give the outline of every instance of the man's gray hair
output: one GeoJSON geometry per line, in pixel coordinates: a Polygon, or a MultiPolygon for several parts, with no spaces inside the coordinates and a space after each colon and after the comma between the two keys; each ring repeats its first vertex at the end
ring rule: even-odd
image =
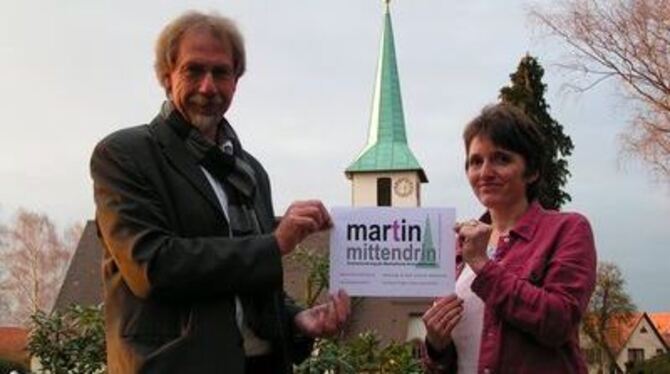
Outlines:
{"type": "Polygon", "coordinates": [[[215,12],[211,12],[207,14],[196,11],[187,11],[171,22],[161,31],[155,46],[155,62],[154,66],[156,75],[161,85],[165,88],[166,83],[165,78],[175,67],[182,35],[187,31],[193,28],[204,27],[209,29],[215,37],[230,44],[233,60],[236,78],[240,77],[244,74],[246,67],[246,56],[243,38],[234,21],[215,12]]]}

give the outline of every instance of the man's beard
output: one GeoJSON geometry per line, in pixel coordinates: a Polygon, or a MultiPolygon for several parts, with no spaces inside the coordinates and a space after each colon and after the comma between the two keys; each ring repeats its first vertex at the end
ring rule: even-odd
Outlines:
{"type": "MultiPolygon", "coordinates": [[[[220,113],[212,114],[188,113],[189,119],[192,125],[199,129],[202,133],[217,125],[223,116],[223,109],[220,113]]],[[[223,107],[223,99],[219,94],[211,97],[207,97],[197,94],[188,99],[189,103],[197,107],[209,107],[207,106],[219,107],[223,107]]]]}
{"type": "Polygon", "coordinates": [[[205,131],[210,128],[216,126],[219,122],[223,116],[217,115],[211,115],[193,114],[189,114],[189,120],[192,125],[197,128],[201,131],[205,131]]]}

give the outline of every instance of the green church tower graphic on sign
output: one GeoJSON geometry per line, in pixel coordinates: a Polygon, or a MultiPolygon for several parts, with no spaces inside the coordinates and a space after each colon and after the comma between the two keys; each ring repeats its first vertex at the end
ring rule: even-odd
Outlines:
{"type": "Polygon", "coordinates": [[[428,268],[429,267],[438,267],[436,260],[437,260],[437,253],[432,237],[432,231],[429,216],[426,216],[425,226],[423,232],[424,232],[424,236],[421,248],[421,260],[417,263],[416,267],[428,268]]]}

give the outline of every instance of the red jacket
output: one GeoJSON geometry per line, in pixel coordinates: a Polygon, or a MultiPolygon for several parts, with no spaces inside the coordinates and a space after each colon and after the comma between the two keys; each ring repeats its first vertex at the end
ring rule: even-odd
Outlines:
{"type": "MultiPolygon", "coordinates": [[[[587,368],[579,346],[578,333],[579,325],[595,286],[596,256],[592,231],[586,218],[576,213],[562,213],[544,210],[536,201],[522,217],[506,239],[501,239],[498,245],[496,260],[490,260],[472,282],[471,289],[484,301],[485,307],[478,372],[483,374],[504,373],[587,373],[587,368]]],[[[427,370],[434,373],[455,372],[457,355],[453,344],[443,352],[436,352],[427,345],[424,356],[427,370]]],[[[458,247],[456,260],[459,275],[464,264],[458,247]]],[[[490,219],[486,214],[481,220],[486,222],[490,219]]]]}

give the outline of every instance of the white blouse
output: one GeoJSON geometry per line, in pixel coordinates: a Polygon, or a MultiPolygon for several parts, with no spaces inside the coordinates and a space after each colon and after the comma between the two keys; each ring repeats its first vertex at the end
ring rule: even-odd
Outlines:
{"type": "Polygon", "coordinates": [[[484,308],[484,303],[471,289],[471,285],[476,276],[469,265],[465,264],[461,273],[456,281],[455,290],[456,295],[463,300],[463,304],[464,310],[461,319],[451,332],[451,336],[456,348],[458,360],[457,361],[457,372],[460,374],[477,373],[480,347],[483,324],[484,308]]]}
{"type": "MultiPolygon", "coordinates": [[[[460,321],[454,328],[451,333],[452,340],[456,348],[458,360],[457,363],[457,373],[462,374],[477,373],[483,325],[484,309],[485,309],[483,301],[472,291],[471,284],[477,276],[467,263],[464,263],[463,269],[456,281],[455,288],[456,295],[463,300],[464,311],[460,321]]],[[[489,258],[495,258],[496,247],[490,246],[487,249],[487,254],[489,258]]]]}

